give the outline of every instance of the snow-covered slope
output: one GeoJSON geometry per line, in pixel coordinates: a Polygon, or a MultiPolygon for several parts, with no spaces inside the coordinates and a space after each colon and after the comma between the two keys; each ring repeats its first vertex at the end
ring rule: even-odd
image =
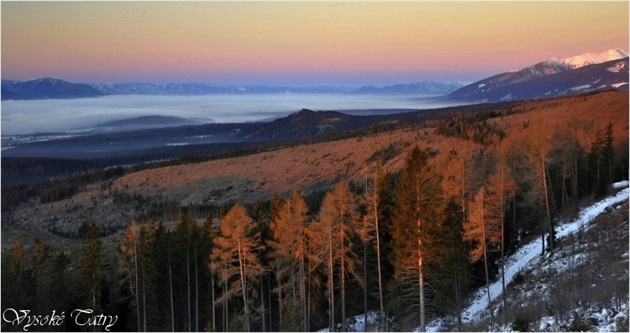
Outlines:
{"type": "MultiPolygon", "coordinates": [[[[607,208],[628,200],[629,196],[628,181],[613,184],[614,188],[624,188],[613,196],[604,199],[584,209],[580,212],[579,217],[572,221],[556,226],[556,235],[559,240],[575,233],[589,223],[596,217],[604,212],[607,208]]],[[[530,265],[541,258],[542,239],[538,238],[537,239],[523,246],[507,259],[505,267],[505,279],[506,285],[510,283],[518,273],[522,271],[527,265],[530,265]]],[[[470,305],[462,312],[462,319],[464,323],[470,324],[482,320],[488,307],[488,298],[485,286],[477,290],[470,305]]],[[[502,283],[500,279],[490,285],[490,299],[494,301],[501,296],[502,290],[502,283]]],[[[439,319],[431,322],[427,327],[427,331],[438,331],[443,329],[443,319],[439,319]]]]}
{"type": "MultiPolygon", "coordinates": [[[[599,215],[624,202],[628,201],[630,194],[628,181],[624,181],[613,184],[613,188],[621,190],[615,194],[581,210],[578,217],[568,222],[556,226],[556,236],[558,240],[568,237],[587,227],[599,215]]],[[[505,269],[506,286],[526,268],[535,265],[541,260],[552,261],[556,260],[552,258],[541,257],[541,239],[537,238],[519,249],[507,259],[505,269]]],[[[477,290],[473,296],[470,304],[462,313],[463,324],[473,324],[487,317],[488,301],[485,285],[477,290]]],[[[598,317],[600,325],[598,331],[616,331],[615,319],[625,316],[627,322],[628,310],[628,303],[621,304],[622,311],[614,314],[604,307],[600,308],[596,304],[585,310],[577,310],[573,312],[589,312],[590,316],[598,317]]],[[[377,328],[379,315],[373,311],[368,313],[366,324],[363,314],[347,319],[348,330],[352,332],[358,332],[366,330],[371,331],[377,328]]],[[[435,319],[427,325],[427,331],[448,331],[456,319],[448,317],[435,319]]],[[[550,329],[554,331],[555,318],[545,317],[540,319],[539,326],[531,328],[541,331],[550,329]]],[[[493,302],[502,296],[502,282],[498,280],[490,285],[490,297],[493,302]]],[[[510,327],[494,327],[500,331],[512,330],[510,327]]],[[[318,332],[330,332],[329,327],[318,332]]],[[[558,265],[562,265],[561,261],[558,265]]]]}
{"type": "Polygon", "coordinates": [[[547,61],[553,63],[558,63],[573,69],[584,67],[590,65],[598,64],[614,60],[622,59],[628,57],[628,53],[621,49],[611,49],[601,53],[586,53],[579,55],[571,57],[565,58],[553,58],[547,61]]]}

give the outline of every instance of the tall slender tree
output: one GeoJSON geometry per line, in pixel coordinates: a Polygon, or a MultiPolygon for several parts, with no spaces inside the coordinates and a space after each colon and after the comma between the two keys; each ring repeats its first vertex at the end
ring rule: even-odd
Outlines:
{"type": "Polygon", "coordinates": [[[291,299],[283,302],[289,304],[287,314],[295,317],[291,319],[284,315],[285,323],[292,323],[296,326],[281,327],[282,329],[307,331],[307,302],[306,291],[307,269],[306,265],[307,247],[306,230],[308,219],[308,209],[299,192],[294,192],[292,196],[284,202],[277,215],[270,224],[273,240],[268,243],[272,250],[271,254],[277,268],[278,294],[291,299]]]}
{"type": "Polygon", "coordinates": [[[252,282],[262,274],[264,270],[258,257],[258,250],[260,246],[260,241],[255,223],[246,213],[246,209],[241,204],[237,204],[221,219],[220,228],[220,236],[215,238],[215,246],[213,250],[211,260],[219,261],[224,264],[219,266],[221,273],[220,277],[225,284],[229,283],[229,287],[216,302],[220,302],[230,299],[239,294],[242,299],[243,328],[247,331],[251,331],[251,293],[256,291],[252,289],[252,282]]]}
{"type": "Polygon", "coordinates": [[[338,271],[339,289],[341,301],[341,323],[343,332],[347,330],[346,315],[346,278],[352,278],[361,283],[360,274],[357,266],[358,260],[357,256],[353,251],[354,227],[358,220],[356,203],[347,183],[341,182],[330,192],[324,198],[319,214],[320,232],[328,241],[322,243],[325,247],[321,249],[322,258],[326,258],[328,284],[329,316],[330,327],[334,329],[335,301],[334,293],[335,287],[335,271],[338,271]]]}
{"type": "Polygon", "coordinates": [[[501,256],[501,277],[503,293],[502,298],[504,309],[506,305],[505,267],[504,269],[505,251],[505,237],[506,223],[505,218],[508,204],[515,195],[516,189],[516,183],[503,156],[502,155],[497,163],[497,170],[488,178],[486,187],[487,193],[485,206],[488,212],[487,217],[489,224],[494,227],[498,226],[499,229],[498,234],[499,240],[493,245],[498,245],[501,256]]]}
{"type": "Polygon", "coordinates": [[[135,302],[131,304],[135,308],[137,324],[137,330],[141,332],[141,313],[138,289],[138,264],[137,241],[137,226],[134,220],[131,225],[126,230],[118,249],[118,258],[119,270],[123,275],[120,281],[125,289],[128,290],[135,302]]]}
{"type": "Polygon", "coordinates": [[[380,229],[379,223],[380,205],[380,198],[379,191],[383,178],[379,164],[376,164],[374,171],[374,177],[370,180],[366,179],[365,190],[364,194],[360,200],[365,209],[361,220],[362,224],[358,229],[360,237],[363,243],[363,259],[364,269],[363,273],[364,283],[364,322],[367,323],[367,276],[367,250],[368,244],[373,244],[376,250],[377,273],[379,309],[379,314],[378,329],[382,330],[386,329],[382,325],[385,321],[384,319],[385,313],[383,297],[383,284],[381,258],[380,229]]]}
{"type": "Polygon", "coordinates": [[[426,150],[422,150],[416,146],[407,155],[396,193],[396,200],[397,210],[394,217],[393,234],[396,277],[409,290],[415,290],[417,297],[419,328],[422,332],[426,330],[426,283],[427,265],[438,261],[443,254],[435,238],[441,233],[440,229],[443,224],[443,211],[444,203],[440,177],[429,163],[430,153],[426,150]]]}
{"type": "Polygon", "coordinates": [[[35,303],[39,311],[48,311],[51,306],[50,292],[51,284],[50,276],[51,274],[50,246],[41,240],[36,235],[32,248],[34,252],[33,259],[33,271],[35,286],[35,303]]]}
{"type": "Polygon", "coordinates": [[[545,234],[548,233],[548,250],[553,251],[555,244],[555,233],[553,219],[552,202],[553,198],[549,180],[549,165],[550,161],[548,155],[550,148],[548,139],[544,137],[539,137],[531,144],[528,156],[531,173],[531,189],[528,194],[531,202],[539,206],[542,205],[545,212],[545,223],[542,223],[542,252],[545,253],[545,234]]]}
{"type": "Polygon", "coordinates": [[[102,295],[101,290],[104,280],[104,274],[106,270],[106,263],[102,246],[99,230],[94,221],[89,224],[87,235],[87,243],[81,255],[79,267],[80,282],[84,292],[83,305],[91,308],[96,313],[102,312],[101,301],[102,295]]]}

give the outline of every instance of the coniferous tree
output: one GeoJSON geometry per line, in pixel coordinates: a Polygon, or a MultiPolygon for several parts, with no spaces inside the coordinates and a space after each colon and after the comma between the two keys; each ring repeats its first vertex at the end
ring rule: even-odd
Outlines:
{"type": "Polygon", "coordinates": [[[125,290],[129,292],[130,295],[133,299],[132,308],[135,309],[137,330],[139,331],[142,327],[141,320],[141,312],[138,289],[138,274],[137,227],[134,221],[125,232],[123,239],[119,245],[118,252],[118,258],[119,270],[122,274],[120,282],[125,290]]]}
{"type": "Polygon", "coordinates": [[[3,307],[24,308],[30,307],[31,301],[30,274],[30,270],[26,254],[26,250],[24,244],[18,240],[12,248],[11,247],[7,273],[3,274],[3,278],[11,283],[3,283],[3,300],[2,298],[3,307]]]}
{"type": "MultiPolygon", "coordinates": [[[[206,272],[209,283],[207,287],[211,298],[206,302],[208,307],[210,307],[210,313],[207,325],[206,326],[206,331],[210,331],[217,332],[216,313],[216,307],[215,303],[216,295],[216,277],[217,263],[211,259],[211,255],[207,255],[203,262],[207,268],[206,272]]],[[[213,219],[213,215],[210,213],[205,220],[201,232],[201,253],[210,254],[213,248],[214,238],[216,236],[216,232],[213,219]]]]}
{"type": "MultiPolygon", "coordinates": [[[[464,227],[465,239],[474,243],[469,252],[470,259],[473,263],[483,258],[486,284],[486,290],[488,301],[488,306],[491,306],[491,297],[489,285],[490,280],[488,264],[488,253],[490,244],[494,244],[498,242],[500,238],[500,227],[495,224],[491,224],[488,215],[487,199],[486,195],[487,191],[484,185],[478,191],[471,205],[470,213],[464,227]]],[[[493,310],[490,308],[491,321],[493,322],[493,310]]]]}
{"type": "Polygon", "coordinates": [[[96,313],[102,312],[102,287],[104,283],[104,274],[106,270],[106,264],[102,244],[100,238],[99,230],[94,221],[88,225],[87,239],[87,243],[81,255],[79,269],[80,282],[84,292],[83,304],[91,309],[96,313]]]}
{"type": "Polygon", "coordinates": [[[383,177],[379,165],[377,164],[374,171],[374,178],[370,180],[366,180],[365,191],[361,199],[361,203],[364,207],[364,211],[358,231],[360,237],[363,243],[363,263],[364,269],[363,273],[364,283],[364,322],[367,323],[367,311],[368,313],[367,298],[368,286],[367,279],[368,275],[367,270],[367,246],[372,243],[376,250],[377,273],[379,309],[378,330],[385,330],[383,326],[385,313],[383,297],[383,283],[381,259],[381,242],[379,220],[381,205],[379,191],[383,182],[383,177]]]}
{"type": "Polygon", "coordinates": [[[427,266],[438,261],[445,255],[435,238],[442,233],[444,202],[442,196],[441,179],[429,162],[429,151],[420,149],[416,145],[407,156],[396,193],[396,208],[393,231],[396,279],[405,287],[409,296],[416,294],[411,300],[418,308],[419,329],[422,331],[426,330],[426,300],[427,266]],[[413,301],[414,297],[418,302],[413,301]]]}
{"type": "MultiPolygon", "coordinates": [[[[70,261],[63,248],[60,249],[52,260],[51,278],[52,280],[51,290],[52,308],[62,311],[68,307],[69,303],[68,293],[70,281],[68,272],[67,271],[70,261]]],[[[60,328],[65,331],[65,321],[60,328]]]]}
{"type": "Polygon", "coordinates": [[[175,241],[173,245],[174,250],[177,260],[173,268],[175,273],[174,277],[175,279],[174,285],[176,292],[175,291],[176,310],[180,310],[179,324],[181,325],[181,329],[187,331],[192,331],[195,325],[193,324],[194,292],[194,269],[196,261],[195,254],[195,239],[197,227],[195,221],[187,215],[181,214],[178,222],[175,227],[174,233],[175,241]]]}
{"type": "Polygon", "coordinates": [[[43,312],[50,311],[51,303],[50,295],[51,283],[50,277],[51,273],[50,247],[36,236],[32,248],[34,252],[32,265],[35,285],[35,299],[36,309],[43,312]]]}
{"type": "Polygon", "coordinates": [[[612,183],[613,151],[613,147],[612,124],[608,124],[606,131],[603,135],[600,129],[596,131],[595,139],[591,146],[591,150],[589,154],[589,166],[590,174],[589,179],[591,179],[592,186],[591,187],[595,198],[600,198],[606,194],[608,184],[612,183]]]}
{"type": "Polygon", "coordinates": [[[341,182],[330,192],[325,197],[319,213],[320,233],[328,240],[321,252],[328,268],[328,282],[329,308],[331,328],[334,328],[334,309],[335,269],[337,269],[341,302],[341,323],[343,332],[347,330],[346,315],[346,281],[349,276],[360,282],[360,275],[357,265],[357,257],[353,250],[353,242],[354,234],[353,229],[357,222],[356,203],[347,183],[341,182]]]}
{"type": "Polygon", "coordinates": [[[486,207],[488,211],[487,218],[492,229],[498,225],[499,231],[498,230],[499,241],[494,240],[494,245],[498,245],[501,256],[501,268],[502,292],[503,307],[506,308],[506,301],[505,297],[506,293],[504,265],[505,255],[505,227],[506,223],[505,218],[508,204],[515,195],[516,189],[516,183],[512,176],[509,168],[506,164],[503,157],[499,159],[496,172],[488,178],[486,189],[486,207]]]}
{"type": "Polygon", "coordinates": [[[299,192],[294,192],[292,196],[284,202],[277,215],[271,222],[270,227],[274,239],[268,243],[272,249],[271,256],[277,271],[276,278],[278,285],[277,294],[285,296],[280,301],[288,306],[282,306],[288,310],[284,317],[284,324],[281,329],[290,331],[307,330],[307,297],[306,293],[307,273],[307,236],[306,231],[308,219],[308,209],[299,192]]]}
{"type": "Polygon", "coordinates": [[[218,267],[220,278],[229,287],[216,302],[230,301],[234,296],[240,295],[242,300],[242,318],[243,330],[251,331],[252,313],[251,305],[252,293],[257,291],[252,288],[252,283],[263,273],[264,269],[258,257],[258,250],[260,246],[260,240],[255,223],[246,213],[245,207],[237,203],[220,221],[220,235],[215,238],[215,246],[213,250],[211,260],[215,260],[221,263],[218,267]]]}
{"type": "Polygon", "coordinates": [[[555,243],[555,234],[552,209],[553,192],[550,188],[549,175],[549,143],[545,137],[539,137],[531,144],[528,156],[530,167],[531,190],[529,192],[530,202],[535,205],[542,205],[545,211],[545,221],[542,225],[542,230],[541,234],[542,242],[542,252],[545,253],[545,234],[548,233],[548,249],[553,252],[555,243]]]}

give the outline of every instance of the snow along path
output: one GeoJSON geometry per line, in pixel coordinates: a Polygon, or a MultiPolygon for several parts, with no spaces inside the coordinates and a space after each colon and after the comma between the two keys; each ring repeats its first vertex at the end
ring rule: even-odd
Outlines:
{"type": "MultiPolygon", "coordinates": [[[[557,240],[566,237],[576,232],[586,224],[605,211],[607,207],[623,202],[629,199],[628,181],[613,184],[613,188],[624,188],[615,195],[604,199],[590,206],[583,209],[580,213],[578,218],[573,221],[555,227],[557,240]]],[[[528,263],[540,257],[542,245],[540,237],[536,239],[518,249],[515,253],[507,258],[505,265],[505,282],[507,286],[513,279],[528,263]]],[[[462,312],[462,319],[464,323],[472,323],[481,320],[488,307],[488,299],[485,285],[474,294],[472,304],[462,312]]],[[[500,279],[490,285],[490,298],[493,300],[497,299],[502,294],[502,283],[500,279]]],[[[427,331],[436,331],[440,329],[441,320],[438,319],[427,325],[427,331]]]]}

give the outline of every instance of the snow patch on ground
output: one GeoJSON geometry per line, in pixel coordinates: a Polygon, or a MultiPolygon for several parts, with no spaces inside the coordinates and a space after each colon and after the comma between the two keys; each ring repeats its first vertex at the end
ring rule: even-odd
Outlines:
{"type": "MultiPolygon", "coordinates": [[[[366,316],[363,314],[346,319],[347,329],[348,332],[355,332],[378,331],[383,331],[386,329],[383,327],[379,329],[379,322],[385,317],[381,312],[377,311],[369,311],[367,314],[367,321],[365,320],[366,316]]],[[[318,331],[319,332],[330,332],[330,328],[325,328],[318,331]]],[[[336,326],[336,331],[341,331],[341,325],[339,322],[336,326]]],[[[388,323],[385,323],[385,325],[389,325],[391,318],[387,318],[388,323]]]]}
{"type": "MultiPolygon", "coordinates": [[[[607,209],[629,199],[628,181],[612,184],[615,189],[624,188],[613,196],[604,199],[582,210],[577,218],[561,225],[556,225],[556,238],[560,239],[576,233],[588,223],[607,209]]],[[[534,265],[541,257],[542,240],[539,238],[522,246],[512,255],[507,258],[505,265],[505,282],[507,286],[518,273],[528,266],[534,265]]],[[[472,297],[472,303],[462,313],[462,319],[464,323],[472,323],[480,321],[486,315],[488,306],[488,297],[485,285],[476,291],[472,297]]],[[[492,301],[497,299],[502,294],[502,283],[500,279],[490,285],[490,298],[492,301]]],[[[439,319],[431,322],[427,325],[427,331],[439,331],[443,329],[443,319],[439,319]]],[[[579,256],[576,256],[575,260],[580,260],[579,256]]]]}
{"type": "MultiPolygon", "coordinates": [[[[621,190],[615,194],[581,210],[578,217],[565,223],[556,226],[556,236],[558,240],[569,236],[586,227],[593,219],[607,210],[619,208],[619,204],[628,200],[630,194],[628,180],[612,184],[612,188],[621,190]]],[[[621,309],[617,310],[596,304],[585,307],[577,308],[571,312],[584,317],[588,317],[597,327],[600,332],[609,332],[618,331],[616,321],[628,321],[628,303],[621,303],[621,309]]],[[[541,257],[542,240],[538,238],[522,246],[512,255],[506,259],[505,268],[505,280],[506,285],[513,281],[514,277],[525,269],[533,266],[541,260],[548,259],[541,257]]],[[[462,319],[464,323],[471,324],[479,321],[487,315],[488,298],[485,286],[477,290],[472,297],[472,303],[462,313],[462,319]]],[[[355,332],[376,330],[380,316],[378,311],[370,311],[367,317],[367,327],[363,314],[347,319],[348,331],[355,332]]],[[[565,271],[578,266],[586,260],[583,254],[578,253],[565,258],[548,260],[553,263],[548,265],[545,269],[554,269],[558,271],[565,271]]],[[[435,332],[447,330],[452,327],[455,319],[449,316],[444,318],[437,318],[426,325],[427,332],[435,332]]],[[[552,317],[542,317],[539,322],[537,329],[541,331],[557,331],[564,323],[559,323],[552,317]]],[[[500,297],[502,292],[502,282],[498,280],[490,285],[490,297],[492,301],[500,297]]],[[[493,330],[504,331],[513,331],[511,326],[493,327],[493,330]]],[[[330,332],[330,328],[324,328],[318,332],[330,332]]],[[[341,324],[337,324],[337,328],[341,329],[341,324]]],[[[419,331],[418,327],[413,331],[419,331]]],[[[553,256],[557,254],[546,254],[553,256]]],[[[391,321],[391,317],[386,320],[391,321]]]]}

